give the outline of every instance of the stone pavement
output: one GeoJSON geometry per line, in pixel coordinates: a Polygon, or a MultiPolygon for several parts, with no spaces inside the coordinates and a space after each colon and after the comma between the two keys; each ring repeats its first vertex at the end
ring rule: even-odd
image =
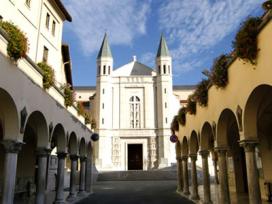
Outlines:
{"type": "Polygon", "coordinates": [[[176,181],[167,181],[109,181],[97,182],[94,186],[94,193],[87,198],[77,203],[80,204],[90,204],[88,203],[97,204],[110,204],[114,203],[123,204],[181,204],[193,204],[192,202],[181,196],[176,193],[176,181]]]}

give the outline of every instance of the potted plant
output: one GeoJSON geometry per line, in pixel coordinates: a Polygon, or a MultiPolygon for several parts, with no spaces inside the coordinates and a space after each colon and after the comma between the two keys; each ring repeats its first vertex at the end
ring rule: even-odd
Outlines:
{"type": "Polygon", "coordinates": [[[190,95],[187,100],[187,104],[186,109],[187,112],[192,115],[192,114],[195,115],[196,113],[196,103],[194,95],[195,94],[191,95],[190,95]]]}
{"type": "Polygon", "coordinates": [[[199,105],[204,107],[207,106],[208,102],[208,91],[210,84],[210,80],[208,79],[203,79],[197,86],[197,87],[194,93],[195,99],[199,104],[199,105]]]}
{"type": "Polygon", "coordinates": [[[215,85],[218,88],[225,88],[228,83],[228,70],[229,60],[232,58],[228,55],[222,55],[215,59],[211,70],[210,77],[211,83],[215,85]]]}
{"type": "Polygon", "coordinates": [[[64,102],[66,107],[71,106],[73,105],[74,101],[74,93],[72,89],[70,84],[66,83],[68,84],[63,85],[62,88],[64,94],[64,98],[65,102],[64,102]]]}
{"type": "Polygon", "coordinates": [[[184,107],[180,108],[177,116],[177,118],[178,122],[183,126],[185,126],[186,122],[186,109],[187,108],[184,107]]]}
{"type": "Polygon", "coordinates": [[[258,29],[261,22],[261,19],[257,17],[252,17],[248,19],[247,19],[242,25],[233,42],[233,47],[235,50],[237,57],[238,57],[246,62],[249,62],[254,65],[257,63],[258,46],[257,41],[258,29]]]}
{"type": "Polygon", "coordinates": [[[7,33],[8,37],[8,39],[7,52],[10,58],[16,62],[17,62],[17,60],[23,57],[25,57],[28,50],[28,40],[20,29],[12,23],[0,20],[0,28],[1,28],[7,33]]]}
{"type": "Polygon", "coordinates": [[[47,65],[45,62],[41,62],[37,64],[40,69],[42,70],[43,74],[43,88],[45,89],[49,89],[50,87],[54,85],[55,78],[54,71],[51,66],[47,65]]]}

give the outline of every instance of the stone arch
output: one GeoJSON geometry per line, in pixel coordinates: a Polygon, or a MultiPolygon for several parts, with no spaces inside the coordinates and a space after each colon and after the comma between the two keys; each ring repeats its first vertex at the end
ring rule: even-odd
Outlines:
{"type": "Polygon", "coordinates": [[[271,96],[272,92],[272,86],[268,85],[260,85],[253,90],[248,98],[245,108],[244,115],[244,140],[258,140],[259,144],[256,149],[258,157],[257,158],[258,164],[258,168],[264,173],[260,175],[264,181],[272,181],[272,174],[271,170],[272,166],[272,139],[271,135],[272,129],[272,100],[271,96]]]}
{"type": "Polygon", "coordinates": [[[17,138],[20,134],[19,125],[20,125],[19,120],[19,114],[15,103],[13,99],[8,92],[7,93],[4,89],[0,88],[0,121],[2,129],[2,135],[3,139],[15,140],[19,139],[17,138]]]}
{"type": "Polygon", "coordinates": [[[228,149],[228,155],[229,159],[232,163],[232,165],[229,165],[228,172],[229,178],[229,182],[230,186],[234,186],[237,193],[244,193],[248,192],[247,181],[246,165],[245,160],[245,154],[243,148],[240,146],[239,141],[240,139],[238,123],[235,115],[232,110],[228,109],[224,109],[220,115],[218,122],[216,139],[218,147],[223,147],[228,149]]]}
{"type": "MultiPolygon", "coordinates": [[[[218,121],[216,138],[217,146],[222,147],[226,147],[231,145],[231,144],[228,140],[231,138],[228,138],[228,131],[233,130],[238,131],[238,135],[239,133],[238,125],[235,114],[229,109],[224,109],[221,113],[218,121]]],[[[239,138],[239,136],[237,140],[238,142],[239,138]]]]}
{"type": "Polygon", "coordinates": [[[86,145],[85,138],[82,137],[80,141],[79,150],[79,155],[82,156],[86,156],[86,145]]]}
{"type": "Polygon", "coordinates": [[[211,125],[207,122],[205,122],[201,130],[200,139],[200,149],[203,150],[209,150],[213,148],[213,144],[214,138],[212,129],[211,125]]]}
{"type": "Polygon", "coordinates": [[[193,130],[190,137],[189,142],[189,153],[192,154],[197,154],[199,147],[198,142],[197,135],[196,131],[193,130]]]}
{"type": "MultiPolygon", "coordinates": [[[[31,113],[27,120],[25,130],[31,128],[33,132],[34,131],[37,141],[37,147],[41,147],[48,148],[49,140],[49,132],[47,123],[46,119],[43,114],[39,111],[35,111],[31,113]]],[[[26,135],[24,133],[24,140],[26,135]]]]}
{"type": "Polygon", "coordinates": [[[257,139],[257,124],[258,116],[264,111],[266,107],[261,107],[265,105],[269,105],[270,104],[266,104],[270,102],[269,98],[271,95],[272,91],[272,87],[269,85],[260,85],[253,90],[247,100],[244,112],[244,135],[245,139],[257,139]]]}
{"type": "Polygon", "coordinates": [[[57,152],[66,152],[66,146],[65,131],[63,125],[59,123],[59,124],[56,125],[53,131],[52,137],[51,140],[51,147],[52,149],[56,147],[57,148],[57,152]]]}
{"type": "MultiPolygon", "coordinates": [[[[17,178],[17,189],[19,189],[27,194],[29,186],[36,184],[37,186],[37,166],[38,168],[37,151],[39,148],[48,149],[49,139],[47,122],[43,114],[38,111],[34,111],[28,116],[26,124],[24,130],[23,138],[22,139],[24,143],[21,150],[18,154],[17,169],[16,180],[17,178]],[[27,160],[27,165],[25,164],[27,160]]],[[[28,195],[25,199],[30,200],[29,195],[28,195]]],[[[17,195],[15,198],[16,199],[17,195]]],[[[23,198],[18,198],[21,199],[23,198]]]]}
{"type": "Polygon", "coordinates": [[[77,155],[78,153],[78,146],[77,137],[75,133],[76,132],[72,132],[70,135],[69,140],[68,151],[70,155],[77,155]]]}
{"type": "Polygon", "coordinates": [[[188,145],[188,141],[186,136],[184,136],[182,141],[181,148],[181,152],[182,156],[188,156],[189,150],[188,145]]]}

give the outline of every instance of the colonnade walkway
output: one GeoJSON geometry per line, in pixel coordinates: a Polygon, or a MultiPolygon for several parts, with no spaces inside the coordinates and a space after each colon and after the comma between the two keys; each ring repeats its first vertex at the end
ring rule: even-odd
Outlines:
{"type": "Polygon", "coordinates": [[[165,203],[174,204],[192,204],[194,203],[176,193],[176,181],[172,180],[165,180],[161,181],[109,181],[97,182],[93,187],[95,192],[87,198],[77,203],[80,204],[86,204],[90,203],[95,204],[110,204],[114,203],[123,204],[146,204],[144,203],[153,204],[167,204],[165,203]]]}
{"type": "MultiPolygon", "coordinates": [[[[234,204],[248,204],[249,202],[248,195],[246,194],[237,194],[234,187],[230,187],[230,193],[231,203],[234,204]]],[[[220,203],[219,198],[219,185],[217,184],[211,184],[211,202],[215,204],[220,203]]],[[[204,197],[203,185],[199,185],[198,188],[199,195],[200,199],[199,201],[193,201],[198,204],[199,204],[203,203],[204,197]]],[[[262,201],[262,204],[271,204],[272,202],[264,201],[262,201]]],[[[189,196],[184,196],[186,195],[180,194],[184,197],[186,197],[190,198],[190,194],[189,196]]],[[[191,187],[190,190],[191,191],[192,191],[191,187]]]]}

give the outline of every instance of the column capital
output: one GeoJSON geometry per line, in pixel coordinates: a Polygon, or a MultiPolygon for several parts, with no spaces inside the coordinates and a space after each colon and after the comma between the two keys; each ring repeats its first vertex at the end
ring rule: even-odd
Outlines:
{"type": "Polygon", "coordinates": [[[187,161],[188,160],[188,156],[187,155],[183,155],[182,157],[181,155],[181,158],[183,161],[187,161]]]}
{"type": "Polygon", "coordinates": [[[79,156],[75,154],[72,154],[68,157],[70,157],[70,160],[74,161],[78,160],[79,156]]]}
{"type": "Polygon", "coordinates": [[[20,141],[8,140],[3,140],[1,143],[3,144],[5,152],[8,153],[19,153],[17,152],[21,151],[22,147],[24,143],[20,141]]]}
{"type": "Polygon", "coordinates": [[[256,140],[241,140],[243,141],[239,141],[241,147],[242,146],[244,148],[245,152],[252,152],[256,149],[254,148],[260,143],[256,140]]]}
{"type": "Polygon", "coordinates": [[[80,162],[84,162],[88,159],[87,158],[86,156],[80,156],[80,162]]]}
{"type": "Polygon", "coordinates": [[[221,156],[226,155],[227,151],[228,151],[228,147],[216,147],[214,148],[215,150],[218,154],[218,156],[221,156]]]}
{"type": "Polygon", "coordinates": [[[193,154],[189,154],[189,156],[192,161],[196,161],[197,159],[197,154],[191,153],[193,154]]]}
{"type": "Polygon", "coordinates": [[[58,159],[64,159],[66,157],[67,153],[65,152],[57,152],[57,155],[58,159]]]}
{"type": "Polygon", "coordinates": [[[200,150],[199,153],[202,157],[203,158],[207,158],[209,154],[209,150],[200,150]]]}
{"type": "Polygon", "coordinates": [[[36,152],[37,156],[44,157],[48,156],[50,153],[52,149],[43,147],[38,147],[36,150],[36,152]]]}
{"type": "Polygon", "coordinates": [[[178,159],[178,161],[182,159],[182,157],[181,156],[177,156],[176,159],[177,161],[178,159]]]}

